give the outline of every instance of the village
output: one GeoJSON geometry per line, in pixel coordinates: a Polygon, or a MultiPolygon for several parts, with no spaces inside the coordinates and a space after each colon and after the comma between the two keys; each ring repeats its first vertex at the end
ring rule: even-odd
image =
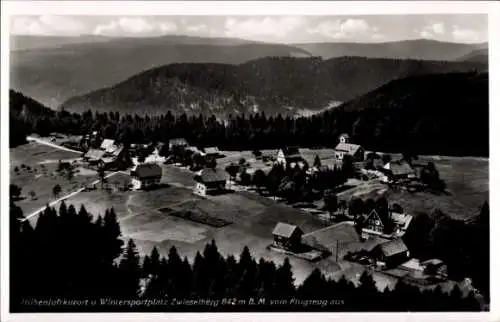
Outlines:
{"type": "MultiPolygon", "coordinates": [[[[412,191],[425,189],[422,178],[431,176],[432,166],[417,164],[414,156],[392,160],[390,156],[365,151],[362,146],[352,143],[348,135],[341,135],[335,148],[327,151],[307,151],[291,146],[274,151],[256,151],[240,153],[221,151],[216,147],[193,147],[183,138],[172,139],[167,143],[123,145],[111,139],[101,137],[98,132],[94,131],[82,137],[69,138],[55,133],[44,141],[81,152],[81,157],[70,160],[61,159],[58,163],[58,168],[85,167],[98,173],[99,180],[81,187],[82,191],[92,191],[99,187],[110,190],[161,193],[166,186],[179,184],[165,178],[165,167],[192,177],[193,185],[179,185],[191,189],[192,195],[210,201],[240,193],[250,194],[282,204],[288,209],[307,214],[310,219],[299,217],[273,222],[274,228],[260,233],[268,236],[266,250],[316,265],[330,267],[332,263],[345,262],[351,263],[353,267],[361,267],[396,280],[401,280],[424,287],[447,281],[446,265],[438,257],[421,262],[412,256],[402,238],[412,222],[413,215],[406,212],[398,203],[389,204],[383,195],[386,190],[412,191]],[[105,178],[116,173],[129,175],[118,184],[105,178]],[[306,228],[313,217],[316,229],[306,228]]],[[[233,221],[216,214],[205,215],[191,211],[175,211],[163,206],[161,213],[217,228],[230,225],[233,221]]]]}

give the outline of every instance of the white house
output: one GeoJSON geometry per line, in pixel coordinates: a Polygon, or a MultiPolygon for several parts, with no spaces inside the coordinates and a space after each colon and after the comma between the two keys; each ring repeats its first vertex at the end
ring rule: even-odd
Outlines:
{"type": "Polygon", "coordinates": [[[339,142],[334,151],[336,160],[343,160],[345,155],[350,155],[354,161],[363,161],[365,152],[363,148],[359,145],[350,143],[349,141],[349,137],[346,133],[339,136],[339,142]]]}

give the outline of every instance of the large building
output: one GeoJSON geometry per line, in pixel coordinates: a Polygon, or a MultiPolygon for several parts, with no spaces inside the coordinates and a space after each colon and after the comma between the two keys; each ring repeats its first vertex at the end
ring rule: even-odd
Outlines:
{"type": "Polygon", "coordinates": [[[279,222],[275,227],[272,233],[274,241],[275,246],[291,250],[296,249],[301,246],[301,241],[303,233],[301,229],[294,225],[286,224],[288,223],[279,222]]]}
{"type": "Polygon", "coordinates": [[[352,157],[353,161],[357,162],[365,160],[364,159],[365,150],[359,145],[350,143],[349,135],[343,133],[339,138],[339,142],[334,151],[336,161],[337,160],[343,160],[345,155],[348,155],[352,157]]]}
{"type": "Polygon", "coordinates": [[[201,171],[200,175],[196,175],[195,179],[197,182],[194,189],[194,193],[203,196],[224,192],[226,189],[227,181],[227,177],[226,173],[222,170],[217,168],[206,168],[201,171]]]}
{"type": "Polygon", "coordinates": [[[139,164],[135,169],[135,170],[131,172],[132,177],[131,182],[133,189],[146,189],[159,184],[161,180],[162,174],[162,169],[159,165],[155,164],[139,164]]]}

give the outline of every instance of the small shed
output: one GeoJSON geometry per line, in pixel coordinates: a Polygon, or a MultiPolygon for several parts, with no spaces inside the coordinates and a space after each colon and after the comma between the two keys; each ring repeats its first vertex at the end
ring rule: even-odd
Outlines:
{"type": "Polygon", "coordinates": [[[301,229],[297,226],[281,222],[279,222],[275,227],[272,233],[275,245],[281,247],[288,249],[294,249],[300,246],[303,233],[301,229]]]}

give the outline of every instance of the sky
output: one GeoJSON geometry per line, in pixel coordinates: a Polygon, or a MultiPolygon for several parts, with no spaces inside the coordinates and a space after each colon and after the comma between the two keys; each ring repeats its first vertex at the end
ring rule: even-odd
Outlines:
{"type": "Polygon", "coordinates": [[[471,14],[427,15],[375,15],[353,16],[180,16],[58,16],[51,15],[31,16],[10,16],[10,33],[14,35],[67,36],[87,35],[91,34],[118,37],[146,37],[166,35],[188,35],[204,37],[231,37],[257,41],[284,43],[325,42],[385,42],[420,38],[463,43],[476,43],[488,41],[487,15],[471,14]]]}

